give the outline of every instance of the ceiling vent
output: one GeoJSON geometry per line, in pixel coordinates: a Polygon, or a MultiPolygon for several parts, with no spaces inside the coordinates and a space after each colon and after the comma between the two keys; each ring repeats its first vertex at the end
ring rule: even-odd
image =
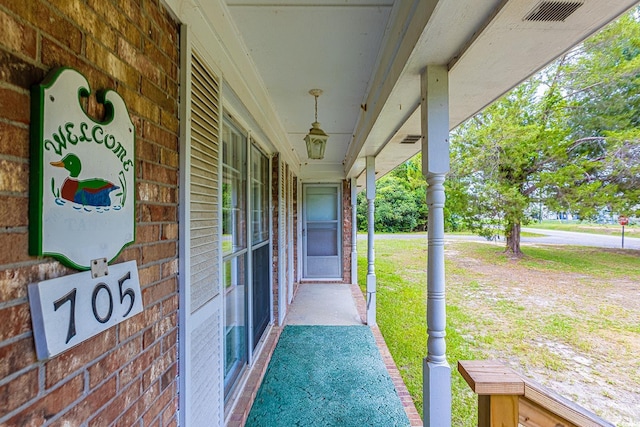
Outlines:
{"type": "Polygon", "coordinates": [[[407,135],[404,139],[400,141],[400,144],[413,144],[417,142],[417,141],[421,139],[421,135],[407,135]]]}
{"type": "Polygon", "coordinates": [[[548,22],[563,22],[580,7],[585,3],[582,1],[542,1],[528,13],[524,19],[525,21],[548,22]]]}

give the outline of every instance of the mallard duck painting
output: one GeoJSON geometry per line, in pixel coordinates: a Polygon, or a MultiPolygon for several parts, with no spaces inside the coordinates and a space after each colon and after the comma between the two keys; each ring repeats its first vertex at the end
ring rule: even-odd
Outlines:
{"type": "Polygon", "coordinates": [[[110,193],[120,188],[107,180],[96,178],[81,180],[77,180],[82,168],[80,159],[74,154],[68,154],[61,160],[57,162],[50,162],[51,166],[62,167],[69,171],[70,177],[65,179],[61,187],[60,196],[63,199],[86,206],[91,206],[98,207],[111,205],[110,193]]]}

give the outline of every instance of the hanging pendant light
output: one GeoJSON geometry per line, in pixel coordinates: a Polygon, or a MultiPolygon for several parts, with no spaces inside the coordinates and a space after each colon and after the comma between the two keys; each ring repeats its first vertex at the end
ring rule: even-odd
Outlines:
{"type": "Polygon", "coordinates": [[[319,89],[313,89],[308,92],[315,97],[315,120],[312,124],[312,127],[304,139],[306,143],[308,157],[311,159],[323,159],[327,140],[329,137],[320,127],[317,117],[317,103],[318,97],[324,92],[319,89]]]}

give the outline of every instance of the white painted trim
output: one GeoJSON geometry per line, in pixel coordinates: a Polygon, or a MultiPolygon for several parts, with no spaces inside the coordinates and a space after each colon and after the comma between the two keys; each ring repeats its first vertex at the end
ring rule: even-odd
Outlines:
{"type": "Polygon", "coordinates": [[[191,358],[190,350],[191,344],[188,328],[188,317],[191,312],[190,296],[187,291],[190,277],[190,213],[188,207],[190,203],[190,195],[189,188],[191,145],[190,147],[191,131],[190,127],[191,117],[191,54],[190,31],[188,25],[182,24],[180,30],[180,102],[179,106],[180,124],[180,145],[179,162],[180,166],[179,175],[180,184],[179,191],[180,195],[179,212],[179,272],[178,276],[179,286],[179,403],[179,425],[187,425],[190,419],[189,410],[191,399],[190,377],[188,373],[190,369],[188,362],[191,358]]]}
{"type": "Polygon", "coordinates": [[[423,362],[423,378],[424,420],[425,426],[451,426],[451,369],[447,361],[445,336],[446,332],[445,269],[444,240],[444,215],[445,195],[444,182],[449,166],[449,142],[448,71],[446,65],[433,65],[426,68],[421,77],[422,121],[422,132],[424,136],[422,147],[423,159],[423,172],[427,180],[428,228],[427,295],[427,356],[423,362]]]}
{"type": "Polygon", "coordinates": [[[374,247],[375,237],[374,233],[375,227],[374,219],[376,190],[375,167],[375,157],[369,155],[366,159],[366,195],[368,207],[368,213],[367,228],[368,232],[367,239],[368,248],[367,253],[368,265],[366,283],[367,296],[366,301],[366,319],[368,325],[376,325],[377,321],[376,316],[377,310],[376,306],[377,302],[377,295],[376,291],[377,285],[377,280],[375,272],[375,251],[374,247]]]}
{"type": "Polygon", "coordinates": [[[243,43],[238,30],[230,18],[231,14],[224,0],[163,0],[170,12],[183,22],[190,25],[194,45],[201,47],[200,51],[207,62],[220,68],[212,70],[229,85],[229,87],[245,107],[258,126],[255,130],[265,133],[265,141],[269,141],[298,175],[300,169],[301,161],[288,145],[288,138],[285,128],[277,114],[267,90],[251,58],[251,54],[243,43]]]}

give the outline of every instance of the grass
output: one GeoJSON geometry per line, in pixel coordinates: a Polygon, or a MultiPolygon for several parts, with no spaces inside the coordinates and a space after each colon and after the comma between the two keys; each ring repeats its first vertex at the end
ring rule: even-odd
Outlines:
{"type": "MultiPolygon", "coordinates": [[[[628,277],[640,280],[640,271],[638,267],[638,256],[637,251],[573,246],[529,246],[524,249],[525,255],[519,262],[519,264],[531,269],[542,271],[552,271],[580,273],[585,272],[602,279],[610,277],[628,277]]],[[[506,265],[513,263],[513,259],[504,254],[504,246],[468,244],[464,250],[464,254],[480,260],[486,263],[496,265],[506,265]]]]}
{"type": "MultiPolygon", "coordinates": [[[[614,286],[608,282],[614,278],[636,282],[640,281],[640,252],[573,247],[522,247],[527,256],[516,261],[504,255],[502,247],[482,243],[460,242],[447,243],[446,275],[447,285],[447,355],[452,370],[453,426],[477,426],[477,399],[457,371],[457,360],[496,358],[509,361],[509,365],[524,372],[546,373],[552,378],[563,378],[572,368],[574,354],[595,354],[610,337],[619,335],[619,351],[608,348],[602,359],[628,357],[622,363],[635,372],[640,365],[633,353],[633,342],[640,340],[640,315],[599,299],[604,289],[614,286]],[[541,294],[534,283],[519,283],[518,278],[540,275],[554,291],[541,294]],[[560,284],[563,275],[570,275],[565,289],[560,284]],[[503,287],[504,275],[514,282],[503,287]]],[[[422,361],[426,354],[426,239],[381,239],[376,241],[377,313],[379,326],[418,410],[422,415],[422,361]]],[[[360,285],[364,292],[366,277],[366,241],[361,239],[358,243],[360,285]]],[[[631,383],[631,389],[640,389],[640,383],[631,383]]],[[[628,381],[640,381],[640,376],[634,375],[628,381]]],[[[611,376],[613,382],[620,386],[618,379],[611,376]]],[[[602,374],[605,379],[611,375],[608,371],[602,374]]],[[[612,391],[597,391],[601,395],[612,391]]]]}
{"type": "MultiPolygon", "coordinates": [[[[607,235],[619,235],[621,232],[621,226],[617,224],[600,224],[576,221],[565,221],[563,222],[550,220],[546,220],[542,222],[534,222],[527,225],[527,227],[539,229],[555,230],[607,235]]],[[[640,226],[634,224],[625,226],[625,235],[636,237],[640,235],[640,226]]]]}

